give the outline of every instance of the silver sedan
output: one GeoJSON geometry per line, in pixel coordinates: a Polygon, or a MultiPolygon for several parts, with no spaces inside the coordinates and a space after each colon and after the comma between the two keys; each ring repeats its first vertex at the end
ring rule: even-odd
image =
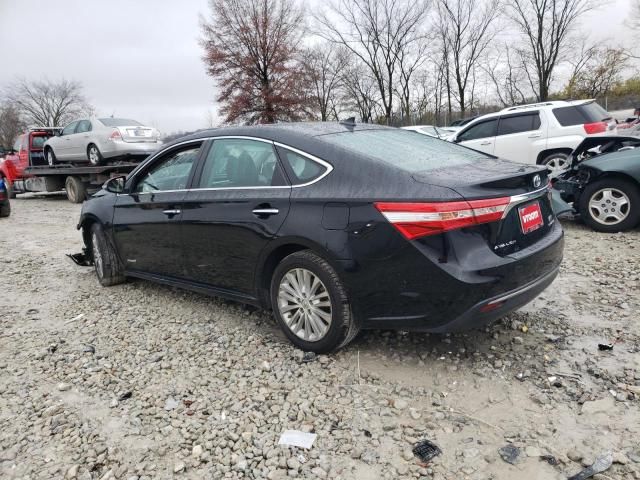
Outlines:
{"type": "Polygon", "coordinates": [[[100,165],[108,159],[118,159],[130,157],[145,157],[157,150],[161,144],[160,135],[156,129],[145,126],[135,120],[119,118],[91,118],[77,120],[65,126],[58,135],[50,138],[44,143],[44,153],[48,164],[52,166],[59,162],[88,162],[93,165],[100,165]]]}

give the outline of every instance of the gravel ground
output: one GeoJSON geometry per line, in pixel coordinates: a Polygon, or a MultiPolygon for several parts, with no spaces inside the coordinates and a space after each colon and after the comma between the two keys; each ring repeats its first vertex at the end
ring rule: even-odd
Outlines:
{"type": "Polygon", "coordinates": [[[63,255],[79,251],[82,242],[75,227],[80,208],[59,197],[32,197],[12,201],[13,216],[0,222],[0,478],[156,479],[169,478],[286,478],[562,479],[576,473],[604,452],[613,451],[614,462],[601,479],[640,479],[640,268],[640,231],[615,235],[597,234],[574,222],[565,222],[567,245],[562,273],[541,298],[484,331],[444,336],[399,332],[365,332],[339,353],[307,360],[285,340],[268,313],[139,280],[106,289],[99,286],[91,269],[76,266],[63,255]],[[290,428],[318,434],[311,450],[277,445],[280,434],[290,428]],[[441,447],[443,453],[425,466],[410,453],[415,442],[427,438],[441,447]],[[498,449],[510,444],[518,448],[515,466],[503,461],[498,449]],[[612,351],[598,351],[598,343],[614,343],[612,351]]]}

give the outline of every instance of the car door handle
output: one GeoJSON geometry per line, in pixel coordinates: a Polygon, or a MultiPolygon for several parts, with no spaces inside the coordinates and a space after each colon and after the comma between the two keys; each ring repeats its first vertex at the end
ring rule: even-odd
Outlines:
{"type": "Polygon", "coordinates": [[[181,210],[179,209],[169,209],[167,210],[163,210],[163,213],[166,215],[170,216],[177,215],[181,213],[181,210]]]}
{"type": "Polygon", "coordinates": [[[490,141],[484,141],[486,142],[481,142],[480,145],[483,146],[490,145],[493,143],[490,141]]]}
{"type": "Polygon", "coordinates": [[[540,133],[534,133],[536,134],[532,134],[527,137],[529,138],[539,138],[543,135],[540,133]]]}
{"type": "Polygon", "coordinates": [[[252,214],[259,216],[264,216],[275,215],[279,213],[279,210],[276,208],[257,208],[252,210],[252,214]]]}

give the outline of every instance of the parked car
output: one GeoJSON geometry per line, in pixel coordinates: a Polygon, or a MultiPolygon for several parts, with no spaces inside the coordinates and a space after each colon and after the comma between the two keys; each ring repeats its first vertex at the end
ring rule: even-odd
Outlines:
{"type": "Polygon", "coordinates": [[[347,344],[361,328],[391,328],[443,332],[480,327],[529,302],[554,280],[563,254],[563,232],[551,209],[546,168],[509,163],[447,142],[394,128],[350,123],[297,123],[209,130],[179,140],[162,148],[127,176],[114,178],[105,184],[105,190],[84,203],[78,226],[82,231],[86,256],[92,260],[101,285],[114,285],[132,276],[215,295],[271,309],[287,337],[304,351],[327,352],[347,344]]]}
{"type": "Polygon", "coordinates": [[[568,158],[570,154],[586,136],[617,134],[615,119],[593,100],[554,101],[511,107],[476,119],[449,139],[454,142],[505,159],[523,163],[545,165],[554,173],[566,169],[569,165],[568,158]]]}
{"type": "Polygon", "coordinates": [[[0,178],[0,217],[6,217],[10,216],[11,210],[9,195],[3,178],[0,178]]]}
{"type": "Polygon", "coordinates": [[[45,127],[43,128],[32,128],[19,135],[16,139],[13,148],[6,153],[4,158],[0,159],[0,179],[4,179],[8,194],[11,198],[15,198],[13,183],[25,177],[25,169],[30,166],[37,165],[46,165],[43,152],[43,145],[50,137],[55,135],[58,129],[54,128],[45,127]]]}
{"type": "Polygon", "coordinates": [[[563,200],[572,204],[575,211],[579,213],[584,222],[595,230],[605,232],[615,232],[628,230],[640,225],[640,138],[624,136],[607,136],[585,139],[570,156],[570,168],[554,180],[554,189],[558,191],[563,200]]]}
{"type": "Polygon", "coordinates": [[[74,121],[64,127],[57,136],[51,138],[44,144],[44,152],[48,164],[52,166],[59,162],[88,162],[92,165],[99,165],[108,160],[121,159],[127,157],[145,157],[157,150],[161,144],[160,135],[156,129],[145,126],[135,120],[119,118],[91,118],[74,121]]]}
{"type": "Polygon", "coordinates": [[[439,127],[431,125],[418,125],[414,126],[410,126],[400,127],[403,129],[416,132],[422,134],[437,138],[445,139],[449,137],[455,133],[458,129],[447,127],[439,127]]]}
{"type": "Polygon", "coordinates": [[[480,115],[477,115],[470,117],[453,121],[450,123],[450,127],[462,127],[466,125],[472,121],[480,117],[480,115]]]}

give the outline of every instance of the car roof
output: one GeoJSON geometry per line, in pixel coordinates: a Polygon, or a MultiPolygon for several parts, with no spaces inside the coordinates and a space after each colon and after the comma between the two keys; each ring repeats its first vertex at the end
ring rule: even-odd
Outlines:
{"type": "Polygon", "coordinates": [[[246,136],[260,138],[284,143],[288,143],[292,141],[312,138],[330,134],[355,131],[396,129],[392,127],[364,123],[360,124],[343,122],[297,122],[293,123],[264,124],[245,126],[233,126],[201,130],[189,135],[174,140],[166,145],[169,146],[187,141],[222,136],[246,136]]]}

